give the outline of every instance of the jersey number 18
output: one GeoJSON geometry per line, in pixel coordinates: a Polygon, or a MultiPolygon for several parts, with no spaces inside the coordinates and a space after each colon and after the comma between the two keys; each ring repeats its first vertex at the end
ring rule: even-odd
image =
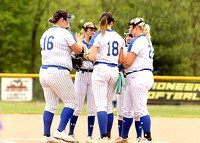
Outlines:
{"type": "Polygon", "coordinates": [[[118,51],[118,45],[119,45],[117,41],[113,41],[112,44],[109,40],[108,45],[108,51],[107,56],[110,56],[112,53],[113,56],[117,56],[119,52],[118,51]]]}

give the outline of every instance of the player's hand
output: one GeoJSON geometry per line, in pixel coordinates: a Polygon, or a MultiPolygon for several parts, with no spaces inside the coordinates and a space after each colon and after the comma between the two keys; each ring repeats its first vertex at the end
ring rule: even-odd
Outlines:
{"type": "Polygon", "coordinates": [[[83,39],[80,35],[80,33],[76,33],[75,36],[76,39],[79,45],[80,44],[81,46],[81,44],[83,40],[83,39]]]}
{"type": "Polygon", "coordinates": [[[124,75],[125,73],[124,69],[119,69],[119,71],[123,73],[124,75]]]}

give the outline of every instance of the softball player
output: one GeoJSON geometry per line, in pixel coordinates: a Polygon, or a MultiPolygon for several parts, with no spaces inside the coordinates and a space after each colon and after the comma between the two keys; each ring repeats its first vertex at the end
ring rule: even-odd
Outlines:
{"type": "MultiPolygon", "coordinates": [[[[118,125],[119,137],[114,141],[118,141],[121,138],[122,134],[121,135],[122,130],[123,126],[122,128],[123,116],[127,117],[125,116],[133,116],[133,111],[130,109],[131,105],[130,99],[129,90],[127,86],[126,78],[126,74],[124,74],[125,81],[125,85],[122,89],[122,94],[118,94],[117,96],[118,110],[118,125]],[[127,99],[124,102],[124,98],[127,99]],[[126,98],[125,97],[126,95],[126,98]]],[[[137,139],[135,139],[139,142],[141,140],[142,130],[140,120],[136,119],[135,120],[135,127],[137,135],[137,139]]],[[[126,44],[127,42],[125,49],[124,47],[123,51],[126,56],[128,49],[128,47],[130,42],[133,38],[134,37],[130,34],[129,29],[124,33],[126,36],[126,44]]],[[[126,69],[125,68],[123,72],[122,70],[122,72],[126,73],[126,69]]]]}
{"type": "Polygon", "coordinates": [[[72,115],[74,111],[75,105],[77,101],[75,94],[75,91],[72,80],[70,76],[70,72],[72,69],[72,65],[71,54],[72,50],[79,55],[82,51],[82,49],[80,37],[75,38],[75,36],[68,30],[66,28],[69,23],[70,14],[67,11],[60,9],[54,13],[53,17],[49,19],[49,22],[53,24],[53,26],[44,32],[40,40],[40,45],[42,49],[41,51],[42,59],[42,65],[40,69],[39,78],[42,87],[44,92],[44,96],[46,103],[45,109],[43,115],[44,130],[44,134],[40,141],[45,143],[54,142],[58,142],[59,140],[70,141],[74,141],[74,138],[67,135],[64,131],[69,119],[72,115]],[[54,114],[57,109],[59,101],[59,97],[63,101],[64,107],[61,114],[60,121],[58,128],[53,135],[53,137],[51,137],[50,131],[53,118],[54,114]],[[79,43],[76,43],[78,39],[79,43]]]}
{"type": "MultiPolygon", "coordinates": [[[[151,121],[147,107],[148,92],[152,87],[154,82],[153,73],[152,74],[153,68],[153,62],[154,50],[152,44],[150,40],[150,28],[148,24],[145,24],[142,18],[135,18],[130,21],[129,26],[129,30],[131,34],[135,37],[130,43],[125,61],[121,64],[119,66],[120,69],[125,69],[126,67],[127,82],[129,90],[130,97],[131,103],[131,109],[132,109],[134,113],[134,117],[140,119],[143,131],[144,131],[144,138],[147,142],[151,142],[152,138],[151,137],[151,121]]],[[[124,116],[123,118],[122,139],[117,142],[127,142],[127,138],[129,130],[133,120],[133,115],[131,116],[124,116]]],[[[125,95],[124,100],[124,101],[128,100],[125,95]]]]}
{"type": "MultiPolygon", "coordinates": [[[[87,91],[87,104],[88,122],[88,136],[87,141],[88,143],[92,142],[92,138],[93,128],[95,120],[95,109],[94,96],[92,90],[92,79],[93,65],[91,62],[87,61],[83,61],[83,65],[82,65],[81,69],[77,70],[75,78],[75,84],[74,82],[76,94],[78,97],[78,102],[79,100],[77,107],[76,107],[73,115],[70,120],[70,124],[69,135],[74,136],[74,130],[78,117],[80,114],[82,110],[84,104],[86,93],[87,91]]],[[[82,28],[83,28],[84,35],[84,39],[82,43],[86,45],[88,49],[90,49],[89,45],[88,45],[92,36],[94,35],[97,29],[95,25],[91,22],[86,22],[82,28]]]]}
{"type": "Polygon", "coordinates": [[[119,73],[118,69],[117,64],[122,62],[123,58],[123,48],[125,45],[124,39],[116,32],[112,30],[112,26],[114,25],[114,19],[111,13],[107,12],[103,12],[105,13],[102,13],[99,22],[99,26],[101,30],[101,31],[95,34],[92,38],[89,44],[90,46],[91,44],[91,51],[88,57],[89,62],[90,61],[94,61],[94,68],[92,76],[92,86],[95,102],[95,103],[97,110],[97,115],[100,132],[101,139],[100,142],[106,140],[111,137],[111,132],[113,121],[112,100],[115,93],[115,91],[117,83],[119,77],[119,73]]]}

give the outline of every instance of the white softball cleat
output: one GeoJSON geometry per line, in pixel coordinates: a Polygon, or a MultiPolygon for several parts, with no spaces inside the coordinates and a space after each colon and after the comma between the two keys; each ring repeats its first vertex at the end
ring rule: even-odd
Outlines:
{"type": "Polygon", "coordinates": [[[93,141],[92,137],[89,137],[88,135],[86,142],[87,143],[93,143],[93,141]]]}
{"type": "Polygon", "coordinates": [[[139,138],[136,138],[136,142],[142,142],[142,138],[141,137],[137,137],[139,138]]]}
{"type": "Polygon", "coordinates": [[[54,137],[50,137],[44,136],[41,138],[41,142],[44,143],[63,143],[63,141],[61,140],[55,139],[54,137]]]}
{"type": "Polygon", "coordinates": [[[105,137],[102,139],[97,140],[97,143],[109,143],[109,139],[106,137],[105,137]]]}
{"type": "Polygon", "coordinates": [[[116,138],[113,142],[117,141],[118,140],[122,138],[120,136],[116,138]]]}
{"type": "Polygon", "coordinates": [[[129,143],[128,138],[126,139],[121,138],[123,137],[119,137],[116,139],[115,140],[113,143],[129,143]]]}
{"type": "Polygon", "coordinates": [[[141,143],[152,143],[154,142],[147,140],[149,139],[143,138],[145,139],[142,139],[141,143]]]}
{"type": "Polygon", "coordinates": [[[67,135],[65,131],[65,130],[61,132],[60,132],[57,130],[56,130],[53,135],[54,138],[66,141],[67,142],[73,142],[74,143],[75,141],[76,140],[72,137],[67,135]]]}
{"type": "Polygon", "coordinates": [[[73,138],[74,138],[75,141],[72,143],[79,143],[79,142],[75,137],[75,135],[68,135],[73,138]]]}

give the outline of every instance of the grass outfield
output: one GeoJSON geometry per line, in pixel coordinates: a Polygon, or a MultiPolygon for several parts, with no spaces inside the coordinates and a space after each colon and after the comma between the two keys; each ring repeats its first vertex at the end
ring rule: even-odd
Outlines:
{"type": "MultiPolygon", "coordinates": [[[[193,118],[200,118],[200,105],[148,105],[148,109],[152,117],[172,117],[193,118]]],[[[0,109],[2,113],[9,114],[42,114],[45,106],[45,103],[43,102],[6,102],[0,101],[0,109]]],[[[62,110],[64,104],[60,103],[57,112],[56,110],[56,114],[60,114],[62,110]]],[[[81,115],[87,115],[87,107],[88,106],[84,105],[81,115]]],[[[114,111],[114,114],[117,115],[117,111],[114,111]]]]}

